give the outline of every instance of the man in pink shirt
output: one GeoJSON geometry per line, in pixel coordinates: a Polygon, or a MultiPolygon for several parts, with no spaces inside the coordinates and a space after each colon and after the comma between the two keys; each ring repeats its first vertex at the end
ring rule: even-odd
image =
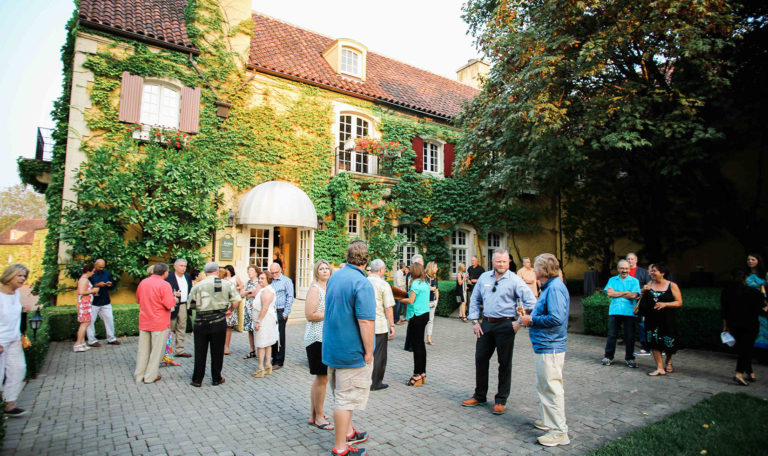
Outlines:
{"type": "Polygon", "coordinates": [[[165,281],[169,268],[166,263],[159,263],[154,266],[153,275],[141,281],[136,292],[139,307],[139,344],[136,367],[134,375],[136,382],[152,383],[160,380],[161,376],[158,373],[160,363],[163,357],[170,328],[170,314],[176,303],[174,295],[170,284],[165,281]]]}

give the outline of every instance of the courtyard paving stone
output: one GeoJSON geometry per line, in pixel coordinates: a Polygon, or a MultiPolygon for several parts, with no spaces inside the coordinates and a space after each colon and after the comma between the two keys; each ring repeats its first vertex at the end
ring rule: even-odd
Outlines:
{"type": "MultiPolygon", "coordinates": [[[[133,383],[138,338],[122,338],[120,346],[105,346],[82,353],[72,353],[71,342],[52,343],[48,359],[38,377],[27,384],[18,404],[31,412],[26,417],[8,420],[2,455],[141,455],[164,454],[239,455],[328,454],[334,434],[308,425],[310,377],[303,345],[304,325],[288,325],[286,367],[263,379],[253,379],[256,359],[242,360],[249,350],[246,334],[234,333],[231,356],[226,356],[223,373],[227,383],[213,388],[208,372],[202,388],[189,387],[194,360],[181,358],[182,367],[161,368],[162,381],[149,385],[133,383]]],[[[355,414],[355,427],[370,432],[370,440],[361,445],[375,455],[544,454],[581,454],[718,392],[745,392],[768,399],[768,367],[756,364],[756,373],[761,380],[745,389],[730,382],[736,358],[728,354],[683,349],[674,359],[675,373],[657,379],[645,375],[653,369],[651,357],[638,358],[640,369],[627,369],[620,360],[612,366],[601,366],[604,338],[569,333],[565,370],[566,407],[571,445],[545,449],[534,442],[541,433],[530,425],[538,416],[533,357],[526,329],[518,333],[513,360],[513,390],[504,415],[494,416],[490,407],[463,408],[459,402],[471,396],[474,386],[474,338],[470,324],[447,318],[436,318],[434,338],[436,346],[428,346],[428,381],[422,388],[405,387],[412,365],[412,354],[402,350],[406,326],[398,326],[396,339],[390,342],[386,381],[391,387],[371,394],[367,410],[355,414]]],[[[496,391],[495,364],[492,360],[489,400],[496,391]]],[[[326,402],[326,414],[333,415],[330,393],[326,402]]]]}

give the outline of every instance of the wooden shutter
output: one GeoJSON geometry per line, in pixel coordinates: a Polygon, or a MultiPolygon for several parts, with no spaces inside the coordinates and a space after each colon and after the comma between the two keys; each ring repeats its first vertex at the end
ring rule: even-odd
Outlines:
{"type": "Polygon", "coordinates": [[[119,121],[130,123],[140,123],[142,93],[143,91],[143,78],[125,71],[122,75],[122,80],[119,110],[119,121]]]}
{"type": "Polygon", "coordinates": [[[414,163],[416,171],[420,173],[423,172],[423,142],[422,138],[418,137],[414,137],[412,141],[412,147],[416,154],[415,162],[414,163]]]}
{"type": "Polygon", "coordinates": [[[451,177],[452,173],[452,168],[455,157],[455,148],[454,144],[445,143],[443,152],[444,154],[444,177],[451,177]]]}
{"type": "Polygon", "coordinates": [[[198,133],[199,127],[200,100],[201,96],[201,89],[198,87],[185,87],[182,88],[181,97],[181,104],[179,126],[179,130],[192,134],[198,133]]]}

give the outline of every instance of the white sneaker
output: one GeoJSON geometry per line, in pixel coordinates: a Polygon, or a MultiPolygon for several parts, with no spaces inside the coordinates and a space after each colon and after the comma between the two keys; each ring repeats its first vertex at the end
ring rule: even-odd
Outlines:
{"type": "Polygon", "coordinates": [[[84,351],[88,351],[89,350],[93,348],[91,347],[86,344],[82,344],[82,346],[84,349],[84,351]]]}
{"type": "Polygon", "coordinates": [[[82,345],[75,345],[73,349],[74,352],[85,352],[87,348],[85,347],[87,346],[80,344],[82,345]]]}
{"type": "Polygon", "coordinates": [[[539,420],[535,420],[533,423],[534,427],[540,430],[545,431],[549,431],[550,429],[549,427],[545,425],[543,421],[539,420]]]}
{"type": "Polygon", "coordinates": [[[570,441],[567,433],[559,432],[551,432],[537,438],[538,443],[544,446],[552,447],[562,445],[569,445],[570,441]]]}

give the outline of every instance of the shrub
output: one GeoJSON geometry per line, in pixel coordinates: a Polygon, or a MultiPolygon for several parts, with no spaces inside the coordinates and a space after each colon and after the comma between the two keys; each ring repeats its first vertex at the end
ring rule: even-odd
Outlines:
{"type": "Polygon", "coordinates": [[[439,299],[435,313],[440,316],[448,317],[460,304],[456,302],[455,295],[456,280],[452,280],[450,281],[438,281],[439,299]]]}
{"type": "MultiPolygon", "coordinates": [[[[680,345],[690,348],[723,349],[719,335],[722,328],[722,321],[720,317],[720,296],[721,290],[717,288],[697,288],[687,289],[683,288],[681,292],[683,297],[683,307],[676,310],[676,320],[680,345]]],[[[603,336],[607,334],[609,298],[603,293],[596,293],[582,301],[585,333],[603,336]]]]}
{"type": "MultiPolygon", "coordinates": [[[[74,339],[76,335],[79,324],[77,321],[77,311],[75,306],[57,306],[48,308],[47,319],[50,325],[50,339],[56,341],[74,339]]],[[[139,309],[138,304],[129,304],[127,305],[112,305],[114,319],[115,331],[116,336],[138,335],[138,317],[139,309]]],[[[97,338],[105,338],[105,328],[102,320],[100,318],[95,325],[97,338]]]]}

